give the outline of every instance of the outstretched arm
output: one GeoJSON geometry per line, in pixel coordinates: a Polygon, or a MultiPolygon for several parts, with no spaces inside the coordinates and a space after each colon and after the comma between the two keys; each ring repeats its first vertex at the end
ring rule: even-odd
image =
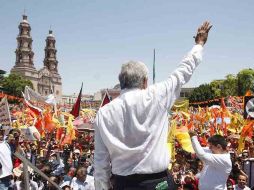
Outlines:
{"type": "Polygon", "coordinates": [[[195,42],[196,44],[183,60],[182,60],[177,68],[170,76],[167,80],[156,84],[152,86],[151,87],[153,91],[153,88],[157,89],[156,91],[158,94],[158,102],[166,109],[170,109],[173,104],[175,100],[179,97],[180,93],[181,87],[189,81],[194,71],[201,61],[202,59],[202,55],[203,47],[207,40],[209,31],[212,27],[209,22],[206,21],[198,28],[197,33],[195,37],[195,42]]]}
{"type": "Polygon", "coordinates": [[[204,162],[204,163],[214,166],[212,167],[221,168],[224,166],[227,166],[228,168],[228,172],[232,171],[231,170],[231,165],[225,161],[225,155],[223,154],[215,154],[207,152],[202,148],[200,144],[196,135],[191,131],[189,133],[191,137],[191,140],[193,148],[198,158],[204,162]]]}

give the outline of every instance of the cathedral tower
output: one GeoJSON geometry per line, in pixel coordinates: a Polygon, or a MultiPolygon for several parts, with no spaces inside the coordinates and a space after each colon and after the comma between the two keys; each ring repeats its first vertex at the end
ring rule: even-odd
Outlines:
{"type": "Polygon", "coordinates": [[[53,73],[58,74],[58,70],[57,65],[58,67],[58,62],[56,58],[56,55],[57,51],[55,47],[55,45],[56,41],[54,36],[52,30],[49,30],[49,33],[46,39],[46,46],[44,50],[45,50],[44,66],[47,67],[48,70],[53,73]]]}
{"type": "Polygon", "coordinates": [[[16,59],[15,64],[11,71],[11,73],[18,73],[24,76],[32,81],[35,88],[37,84],[34,80],[37,76],[38,73],[34,66],[33,60],[34,54],[32,50],[32,43],[33,41],[31,35],[31,28],[26,15],[23,15],[23,19],[20,23],[18,29],[19,27],[19,33],[16,39],[17,39],[17,47],[15,52],[16,56],[16,59]]]}
{"type": "Polygon", "coordinates": [[[52,31],[53,30],[49,30],[49,33],[45,41],[46,41],[46,45],[44,50],[45,52],[45,57],[43,63],[44,63],[44,67],[43,68],[39,70],[38,90],[39,93],[43,95],[47,95],[50,93],[54,93],[59,102],[59,100],[62,95],[62,86],[61,77],[58,72],[58,62],[56,58],[56,55],[57,51],[55,46],[56,42],[55,38],[52,31]]]}
{"type": "Polygon", "coordinates": [[[31,28],[26,15],[23,15],[23,19],[19,25],[19,33],[17,37],[17,47],[15,52],[16,56],[16,61],[14,66],[11,70],[11,73],[17,73],[30,80],[33,84],[34,90],[44,96],[54,93],[59,103],[61,101],[62,91],[62,84],[61,77],[58,71],[58,62],[56,56],[57,51],[55,46],[56,42],[54,35],[51,29],[46,39],[46,45],[44,50],[45,52],[45,57],[43,62],[44,66],[38,71],[35,69],[33,60],[34,54],[32,50],[32,43],[33,41],[31,35],[31,28]]]}

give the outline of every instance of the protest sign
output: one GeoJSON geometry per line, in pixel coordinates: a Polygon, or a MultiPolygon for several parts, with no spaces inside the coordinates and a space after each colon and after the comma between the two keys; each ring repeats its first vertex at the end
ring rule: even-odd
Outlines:
{"type": "Polygon", "coordinates": [[[0,105],[0,124],[2,124],[2,126],[10,126],[11,124],[11,120],[9,108],[8,102],[6,96],[1,100],[0,105]]]}

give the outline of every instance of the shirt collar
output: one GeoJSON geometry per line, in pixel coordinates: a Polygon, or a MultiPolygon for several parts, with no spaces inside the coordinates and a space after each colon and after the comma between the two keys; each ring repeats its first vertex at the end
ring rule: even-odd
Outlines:
{"type": "Polygon", "coordinates": [[[121,95],[128,92],[136,90],[142,90],[138,88],[124,88],[126,89],[122,89],[120,93],[120,95],[121,95]]]}

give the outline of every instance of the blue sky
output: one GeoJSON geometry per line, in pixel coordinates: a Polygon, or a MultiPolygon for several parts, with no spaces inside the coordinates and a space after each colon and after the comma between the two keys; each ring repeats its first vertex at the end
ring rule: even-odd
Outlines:
{"type": "Polygon", "coordinates": [[[22,19],[22,15],[25,9],[32,29],[31,33],[33,40],[34,62],[37,69],[41,68],[43,64],[45,41],[50,25],[56,38],[57,56],[59,63],[59,71],[62,77],[64,94],[78,93],[82,81],[84,84],[83,93],[91,94],[103,88],[110,88],[117,84],[121,64],[129,60],[137,60],[145,62],[150,71],[149,77],[152,83],[152,76],[153,49],[156,48],[156,81],[165,80],[175,68],[184,55],[192,48],[194,35],[198,26],[205,20],[209,20],[214,24],[205,48],[204,61],[197,69],[189,83],[184,87],[193,87],[218,79],[224,78],[228,74],[237,74],[242,68],[254,68],[254,0],[236,0],[191,0],[180,0],[176,1],[164,0],[99,0],[0,0],[0,68],[9,72],[15,63],[16,38],[18,33],[18,25],[22,19]]]}

